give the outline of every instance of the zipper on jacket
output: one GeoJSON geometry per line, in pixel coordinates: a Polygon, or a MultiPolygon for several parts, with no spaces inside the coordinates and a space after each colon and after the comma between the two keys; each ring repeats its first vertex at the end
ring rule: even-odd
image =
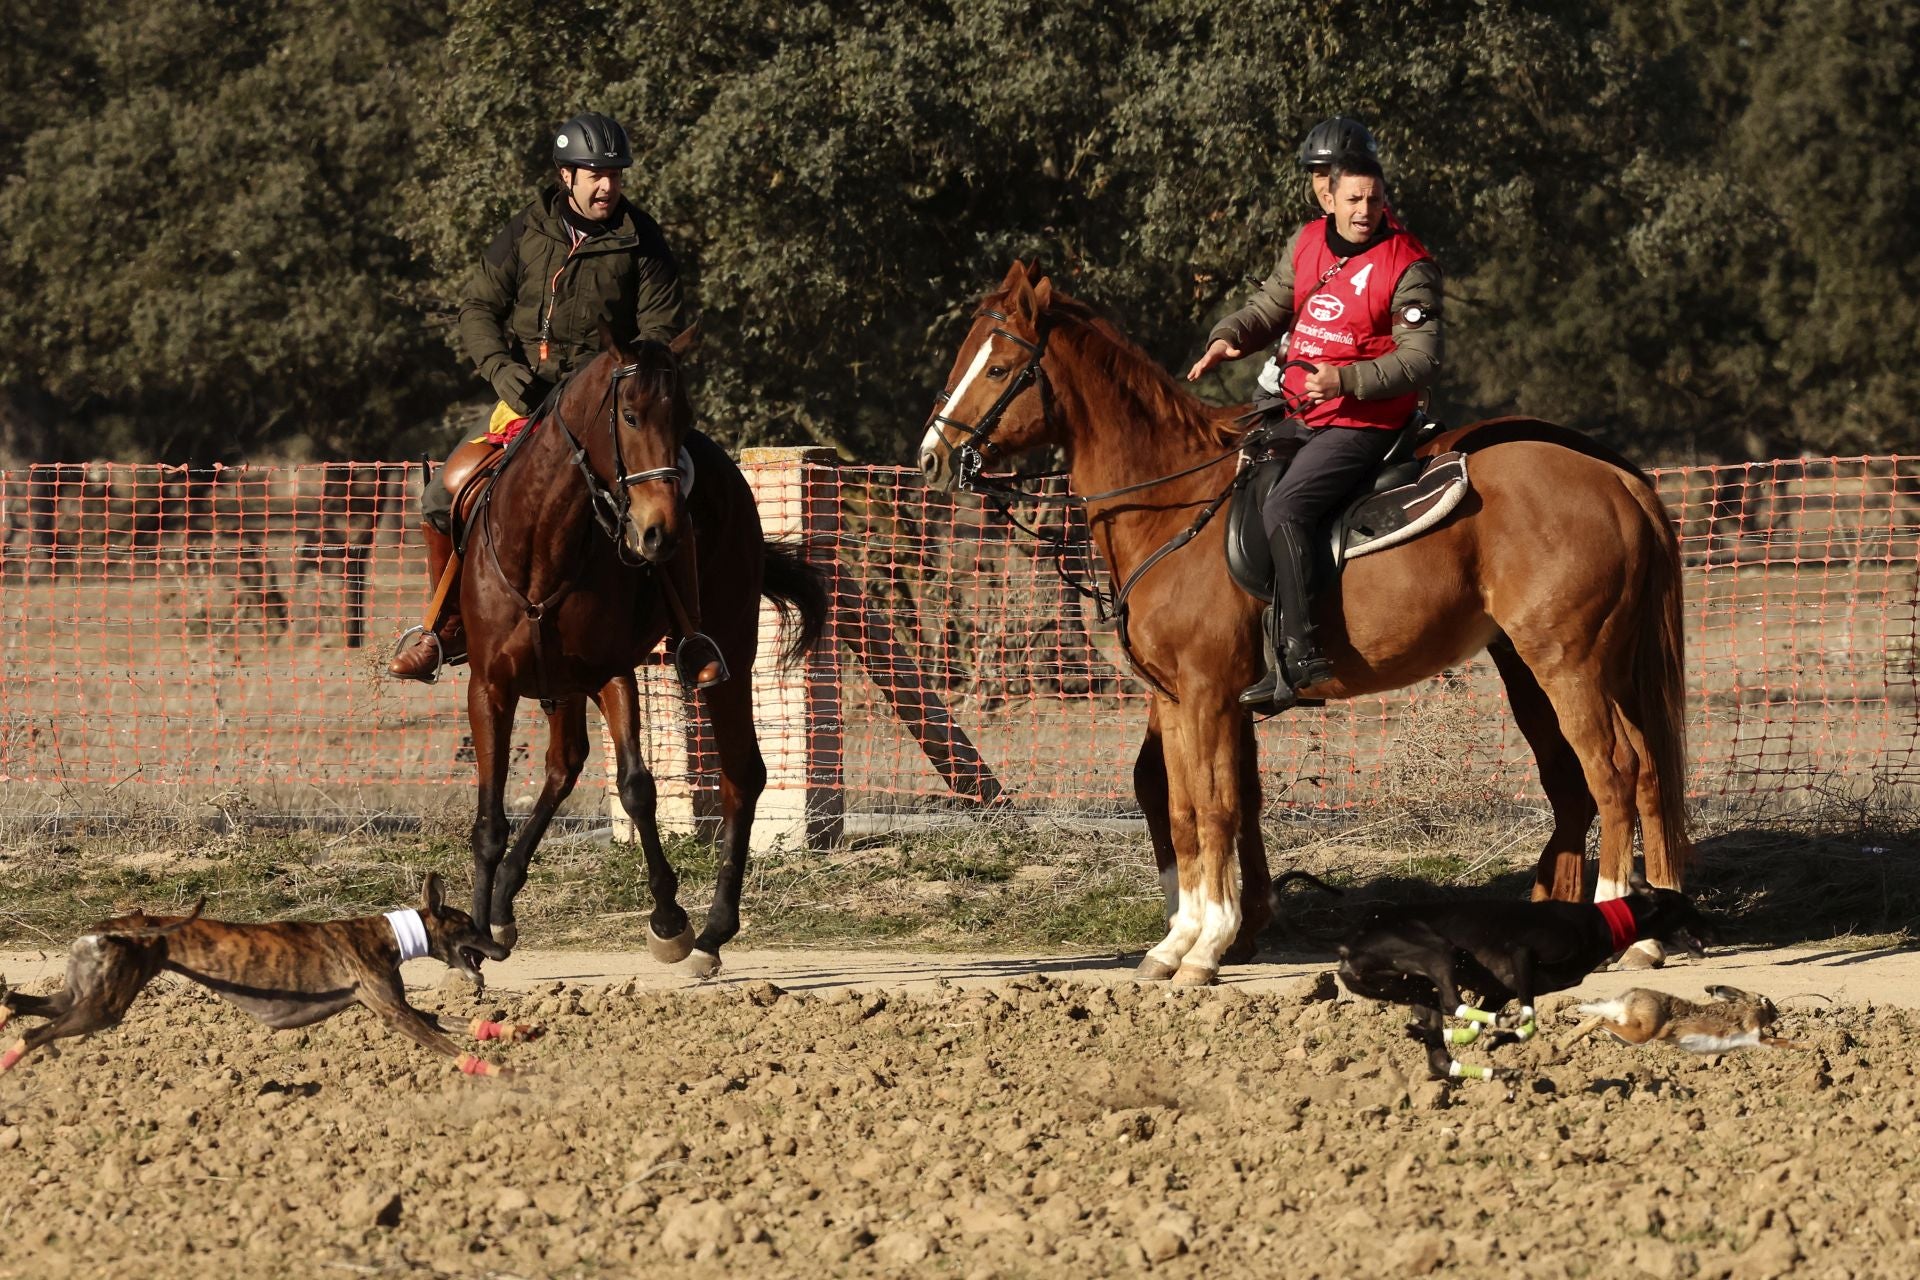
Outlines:
{"type": "MultiPolygon", "coordinates": [[[[559,280],[574,256],[581,244],[585,243],[587,236],[583,233],[577,238],[573,239],[566,257],[551,278],[541,326],[538,353],[539,363],[543,365],[549,360],[551,325],[557,302],[557,288],[559,280]]],[[[574,230],[569,224],[567,229],[571,238],[574,230]]]]}

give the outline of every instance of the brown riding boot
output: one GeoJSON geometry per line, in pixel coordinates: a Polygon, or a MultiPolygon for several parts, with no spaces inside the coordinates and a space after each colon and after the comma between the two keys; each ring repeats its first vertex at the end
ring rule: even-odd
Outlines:
{"type": "Polygon", "coordinates": [[[459,612],[458,587],[458,565],[454,562],[452,537],[430,522],[423,522],[421,529],[428,553],[428,568],[433,591],[427,622],[404,633],[389,664],[388,674],[395,678],[434,682],[441,665],[462,663],[466,656],[466,640],[459,612]]]}
{"type": "Polygon", "coordinates": [[[704,689],[725,681],[731,673],[716,643],[701,631],[697,550],[690,525],[687,534],[677,553],[664,565],[659,567],[679,631],[679,639],[674,650],[674,662],[683,686],[693,689],[704,689]]]}

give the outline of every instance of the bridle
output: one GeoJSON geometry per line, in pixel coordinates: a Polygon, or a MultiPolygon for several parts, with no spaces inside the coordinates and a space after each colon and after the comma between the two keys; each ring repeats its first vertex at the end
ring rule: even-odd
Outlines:
{"type": "MultiPolygon", "coordinates": [[[[684,491],[688,472],[680,464],[627,473],[620,444],[618,390],[622,379],[637,376],[643,369],[637,361],[616,368],[611,374],[601,402],[607,405],[607,427],[615,465],[615,479],[609,484],[593,470],[584,445],[566,421],[561,408],[565,387],[587,367],[578,370],[550,394],[535,417],[557,426],[567,440],[573,464],[580,473],[588,490],[589,510],[595,523],[614,543],[618,560],[629,567],[650,567],[645,558],[636,558],[626,537],[631,518],[627,499],[632,486],[657,481],[673,481],[684,491]]],[[[571,568],[562,573],[557,588],[542,600],[534,602],[511,580],[500,563],[492,515],[497,482],[482,495],[480,518],[486,523],[486,543],[495,576],[514,599],[531,625],[536,682],[544,687],[543,621],[549,611],[575,587],[577,579],[571,568]]],[[[577,561],[586,544],[577,541],[566,565],[577,561]]]]}
{"type": "Polygon", "coordinates": [[[568,438],[573,462],[588,488],[590,509],[597,525],[615,544],[616,554],[623,564],[640,568],[648,563],[642,558],[635,558],[626,534],[631,521],[630,491],[633,486],[656,481],[669,481],[683,488],[687,471],[677,464],[628,473],[625,469],[619,430],[619,392],[621,379],[639,375],[641,364],[637,361],[613,369],[602,399],[607,406],[607,430],[614,461],[615,477],[610,485],[593,470],[585,447],[565,420],[561,407],[561,396],[556,392],[550,418],[568,438]]]}
{"type": "MultiPolygon", "coordinates": [[[[1243,450],[1242,442],[1200,463],[1166,475],[1091,495],[1041,493],[984,474],[984,447],[1014,400],[1031,384],[1041,392],[1043,423],[1052,426],[1053,397],[1043,363],[1049,329],[1037,327],[1037,341],[1029,341],[1006,328],[1006,315],[984,307],[975,316],[999,322],[988,337],[1003,337],[1030,353],[1027,365],[1007,384],[974,425],[936,412],[932,423],[967,433],[960,445],[950,446],[956,457],[956,489],[981,495],[1003,519],[1029,536],[1053,548],[1057,573],[1070,587],[1094,603],[1097,618],[1103,622],[1123,618],[1126,599],[1142,576],[1169,554],[1192,541],[1223,504],[1235,485],[1231,484],[1204,508],[1194,523],[1154,552],[1121,585],[1088,585],[1068,574],[1063,561],[1072,544],[1064,535],[1054,535],[1021,520],[1010,508],[1014,500],[1083,508],[1090,504],[1145,491],[1208,469],[1243,450]]],[[[935,403],[946,404],[951,394],[942,390],[935,403]]]]}
{"type": "MultiPolygon", "coordinates": [[[[1043,423],[1050,428],[1053,414],[1052,394],[1043,363],[1049,330],[1037,325],[1037,341],[1029,341],[1006,328],[1006,314],[983,307],[975,315],[998,322],[988,338],[1003,337],[1030,353],[1027,363],[973,425],[936,412],[931,423],[966,433],[959,446],[948,445],[956,459],[956,490],[978,494],[1010,525],[1052,549],[1057,576],[1081,596],[1092,601],[1098,621],[1115,623],[1122,648],[1140,676],[1177,703],[1178,698],[1135,659],[1128,640],[1127,598],[1145,575],[1171,554],[1192,542],[1250,476],[1251,452],[1266,445],[1249,432],[1229,448],[1194,465],[1169,474],[1092,495],[1040,493],[984,474],[985,447],[1010,405],[1031,384],[1041,392],[1043,423]],[[1023,501],[1085,509],[1088,505],[1147,490],[1202,472],[1237,454],[1242,458],[1227,486],[1205,504],[1193,521],[1147,556],[1123,582],[1087,583],[1067,571],[1065,559],[1077,546],[1064,532],[1056,535],[1021,520],[1011,509],[1012,502],[1023,501]]],[[[946,405],[951,394],[944,390],[936,396],[936,405],[946,405]]]]}
{"type": "MultiPolygon", "coordinates": [[[[1028,352],[1029,358],[1025,366],[1001,391],[975,424],[969,425],[936,411],[931,420],[934,425],[951,428],[966,433],[963,441],[953,448],[956,457],[957,489],[968,492],[989,493],[990,489],[979,486],[986,462],[984,448],[1014,400],[1031,384],[1040,390],[1043,420],[1051,426],[1052,399],[1043,364],[1048,334],[1047,328],[1037,326],[1037,341],[1029,341],[1005,327],[1009,317],[993,309],[981,308],[975,317],[998,321],[987,339],[1003,338],[1028,352]]],[[[936,405],[945,405],[951,394],[944,390],[936,396],[936,405]]]]}

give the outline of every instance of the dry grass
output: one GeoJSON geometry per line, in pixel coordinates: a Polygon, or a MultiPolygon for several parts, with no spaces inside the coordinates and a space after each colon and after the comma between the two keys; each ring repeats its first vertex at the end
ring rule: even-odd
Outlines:
{"type": "MultiPolygon", "coordinates": [[[[469,883],[465,806],[453,804],[400,830],[379,815],[339,818],[331,830],[277,829],[237,793],[110,815],[81,823],[51,814],[14,814],[0,830],[0,943],[62,947],[83,925],[120,907],[182,907],[205,893],[210,915],[235,919],[336,917],[389,909],[412,898],[422,873],[438,869],[457,887],[469,883]]],[[[1138,948],[1159,937],[1162,906],[1145,834],[1063,824],[983,821],[933,832],[856,840],[833,852],[784,852],[752,861],[744,895],[745,943],[753,945],[901,945],[937,949],[1138,948]]],[[[1731,941],[1774,944],[1814,941],[1852,947],[1904,945],[1920,931],[1920,807],[1910,792],[1892,788],[1849,791],[1835,785],[1786,810],[1777,802],[1703,806],[1694,815],[1699,858],[1689,882],[1706,906],[1731,922],[1731,941]]],[[[1336,900],[1299,887],[1289,890],[1271,940],[1282,946],[1325,947],[1370,903],[1478,893],[1523,897],[1551,822],[1545,808],[1500,801],[1460,768],[1414,747],[1366,815],[1273,819],[1265,831],[1273,870],[1307,869],[1348,891],[1336,900]]],[[[527,941],[546,946],[637,946],[650,901],[640,852],[589,830],[556,828],[537,857],[519,912],[527,941]]],[[[710,844],[686,837],[669,843],[686,906],[697,914],[709,900],[715,864],[710,844]]]]}

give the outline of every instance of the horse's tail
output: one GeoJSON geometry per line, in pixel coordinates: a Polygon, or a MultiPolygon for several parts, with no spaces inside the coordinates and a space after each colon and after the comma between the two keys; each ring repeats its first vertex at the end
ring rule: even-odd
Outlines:
{"type": "Polygon", "coordinates": [[[775,605],[782,617],[783,645],[781,653],[781,664],[791,666],[817,645],[825,631],[830,602],[826,574],[808,559],[809,544],[804,541],[767,539],[763,544],[764,566],[762,594],[775,605]],[[792,624],[797,613],[799,622],[797,627],[792,624]]]}
{"type": "Polygon", "coordinates": [[[1678,539],[1670,515],[1650,480],[1626,483],[1655,533],[1657,548],[1648,569],[1647,592],[1639,617],[1633,676],[1641,707],[1643,736],[1653,760],[1660,797],[1658,815],[1675,875],[1684,870],[1692,854],[1686,806],[1686,704],[1682,580],[1678,539]]]}

